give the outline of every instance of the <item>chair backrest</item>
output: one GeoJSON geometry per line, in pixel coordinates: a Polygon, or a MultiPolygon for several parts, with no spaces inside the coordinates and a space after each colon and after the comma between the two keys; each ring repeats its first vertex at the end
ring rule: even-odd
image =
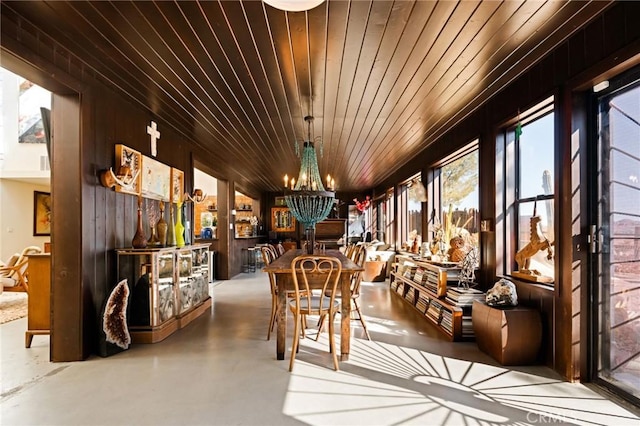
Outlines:
{"type": "Polygon", "coordinates": [[[272,247],[267,246],[263,246],[260,248],[264,264],[267,266],[277,258],[277,255],[275,251],[272,247]]]}
{"type": "Polygon", "coordinates": [[[276,245],[277,251],[279,256],[283,255],[285,252],[284,245],[283,247],[282,243],[278,243],[277,247],[276,245]]]}
{"type": "MultiPolygon", "coordinates": [[[[364,245],[358,245],[360,246],[355,246],[355,248],[352,252],[350,259],[359,266],[362,268],[366,259],[366,250],[364,245]]],[[[359,297],[359,292],[360,286],[362,279],[362,271],[355,271],[351,276],[350,288],[351,292],[351,297],[355,298],[359,297]]]]}
{"type": "Polygon", "coordinates": [[[267,247],[272,251],[275,256],[275,258],[279,257],[280,255],[278,251],[274,245],[272,244],[267,244],[267,247]]]}
{"type": "Polygon", "coordinates": [[[16,268],[12,274],[8,277],[13,279],[18,280],[20,275],[25,276],[26,271],[28,266],[28,255],[35,254],[43,252],[41,248],[37,246],[28,246],[22,251],[18,259],[15,263],[16,268]]]}
{"type": "Polygon", "coordinates": [[[364,245],[360,245],[362,246],[358,246],[353,255],[352,259],[357,265],[362,267],[364,264],[366,257],[366,249],[364,245]]]}
{"type": "MultiPolygon", "coordinates": [[[[359,245],[356,244],[351,251],[349,256],[348,257],[353,261],[357,263],[359,263],[357,261],[362,254],[366,254],[365,246],[361,244],[359,245]]],[[[358,264],[361,266],[363,265],[358,264]]]]}
{"type": "MultiPolygon", "coordinates": [[[[314,244],[314,252],[318,252],[317,253],[325,251],[326,247],[324,243],[316,242],[314,244]]],[[[306,241],[302,242],[302,249],[306,251],[309,243],[309,241],[304,240],[306,241]]]]}
{"type": "MultiPolygon", "coordinates": [[[[261,251],[262,255],[265,266],[267,266],[277,258],[275,251],[273,251],[271,247],[267,246],[262,246],[261,251]]],[[[269,278],[271,295],[275,295],[277,292],[277,286],[276,281],[275,274],[271,272],[268,273],[269,278]]]]}
{"type": "Polygon", "coordinates": [[[344,253],[347,258],[351,259],[354,251],[356,247],[355,244],[351,243],[349,243],[346,247],[345,252],[346,253],[344,253]]]}
{"type": "Polygon", "coordinates": [[[292,280],[294,284],[295,304],[297,310],[299,311],[301,307],[301,300],[306,299],[306,306],[303,302],[302,306],[313,307],[312,300],[313,296],[312,289],[321,289],[320,295],[331,294],[330,298],[324,297],[315,298],[320,301],[316,311],[326,311],[333,305],[335,298],[336,291],[340,278],[342,270],[342,264],[337,258],[328,256],[302,255],[293,259],[291,264],[292,276],[292,280]]]}
{"type": "Polygon", "coordinates": [[[16,271],[15,266],[20,258],[20,254],[15,252],[8,260],[6,264],[3,263],[0,267],[0,277],[5,278],[11,278],[15,275],[16,271]]]}

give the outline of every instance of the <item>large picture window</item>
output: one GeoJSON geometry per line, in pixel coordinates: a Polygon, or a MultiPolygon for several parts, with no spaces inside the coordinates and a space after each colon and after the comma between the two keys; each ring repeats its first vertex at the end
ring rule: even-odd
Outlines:
{"type": "Polygon", "coordinates": [[[373,238],[391,245],[395,245],[395,234],[394,230],[395,226],[394,197],[394,191],[392,187],[382,196],[374,200],[375,209],[375,213],[372,219],[374,224],[373,231],[373,238]]]}
{"type": "Polygon", "coordinates": [[[554,232],[554,187],[555,141],[553,96],[522,114],[514,125],[506,128],[498,142],[497,162],[501,167],[497,168],[497,178],[499,201],[497,208],[498,253],[504,253],[504,257],[498,256],[499,273],[511,274],[518,272],[518,277],[540,282],[553,282],[555,275],[553,250],[554,232]]]}
{"type": "Polygon", "coordinates": [[[525,247],[537,244],[532,250],[536,250],[530,259],[528,270],[536,271],[542,276],[555,278],[552,252],[550,246],[550,242],[554,241],[554,204],[553,181],[554,159],[554,116],[552,105],[544,110],[544,115],[527,124],[523,125],[521,131],[514,132],[516,136],[518,173],[515,203],[517,218],[518,251],[525,250],[525,247]],[[549,241],[545,245],[544,240],[549,241]]]}
{"type": "Polygon", "coordinates": [[[467,250],[474,247],[478,248],[479,244],[478,234],[479,230],[479,162],[478,139],[464,148],[450,157],[443,160],[433,172],[433,178],[430,183],[432,198],[431,206],[433,210],[428,220],[430,235],[430,250],[432,254],[438,254],[446,259],[451,239],[455,237],[462,237],[467,250]]]}
{"type": "Polygon", "coordinates": [[[421,174],[417,174],[399,186],[398,205],[400,233],[402,240],[402,244],[406,249],[410,249],[415,240],[418,248],[420,247],[423,239],[422,218],[422,206],[424,201],[426,201],[426,194],[423,186],[421,182],[421,174]]]}

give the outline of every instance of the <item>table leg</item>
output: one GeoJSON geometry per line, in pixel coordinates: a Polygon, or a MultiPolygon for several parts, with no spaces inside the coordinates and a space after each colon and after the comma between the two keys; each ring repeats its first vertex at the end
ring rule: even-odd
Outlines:
{"type": "Polygon", "coordinates": [[[350,327],[351,323],[350,315],[351,305],[351,294],[350,292],[351,274],[343,274],[341,276],[341,299],[342,303],[341,310],[341,353],[340,360],[345,361],[349,360],[350,344],[350,339],[351,331],[350,327]]]}
{"type": "Polygon", "coordinates": [[[276,278],[278,290],[278,295],[277,302],[278,306],[277,325],[277,346],[276,350],[277,360],[285,360],[286,332],[286,316],[288,307],[286,297],[286,290],[287,278],[286,274],[276,274],[276,278]]]}

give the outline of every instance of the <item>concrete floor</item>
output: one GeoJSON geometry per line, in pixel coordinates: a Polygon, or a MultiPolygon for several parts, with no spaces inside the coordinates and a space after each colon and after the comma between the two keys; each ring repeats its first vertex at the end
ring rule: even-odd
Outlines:
{"type": "Polygon", "coordinates": [[[212,289],[214,303],[212,311],[163,341],[152,345],[133,345],[129,350],[108,358],[93,357],[81,363],[49,363],[49,336],[35,336],[31,349],[24,349],[25,318],[0,325],[1,363],[0,425],[276,425],[299,424],[322,425],[390,425],[399,424],[444,425],[605,424],[609,425],[640,424],[637,415],[583,385],[565,382],[550,369],[540,366],[513,368],[502,367],[477,349],[475,342],[450,343],[397,296],[390,294],[386,283],[363,283],[362,306],[373,341],[367,341],[358,322],[354,321],[350,361],[341,362],[339,373],[333,370],[325,332],[317,342],[304,338],[292,373],[288,372],[289,354],[284,362],[275,360],[275,336],[266,342],[270,305],[267,277],[261,271],[218,283],[212,289]]]}

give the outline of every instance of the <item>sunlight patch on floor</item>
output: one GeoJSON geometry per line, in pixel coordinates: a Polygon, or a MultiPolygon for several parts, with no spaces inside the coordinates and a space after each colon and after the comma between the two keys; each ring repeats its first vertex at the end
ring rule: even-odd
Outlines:
{"type": "Polygon", "coordinates": [[[516,371],[510,369],[436,355],[415,349],[380,342],[352,339],[350,361],[340,363],[340,372],[333,371],[328,346],[328,337],[324,333],[317,342],[312,339],[302,339],[300,351],[296,358],[282,412],[310,425],[331,424],[374,424],[378,425],[407,424],[452,425],[468,424],[515,425],[547,423],[638,425],[637,417],[580,384],[565,382],[516,371]]]}

